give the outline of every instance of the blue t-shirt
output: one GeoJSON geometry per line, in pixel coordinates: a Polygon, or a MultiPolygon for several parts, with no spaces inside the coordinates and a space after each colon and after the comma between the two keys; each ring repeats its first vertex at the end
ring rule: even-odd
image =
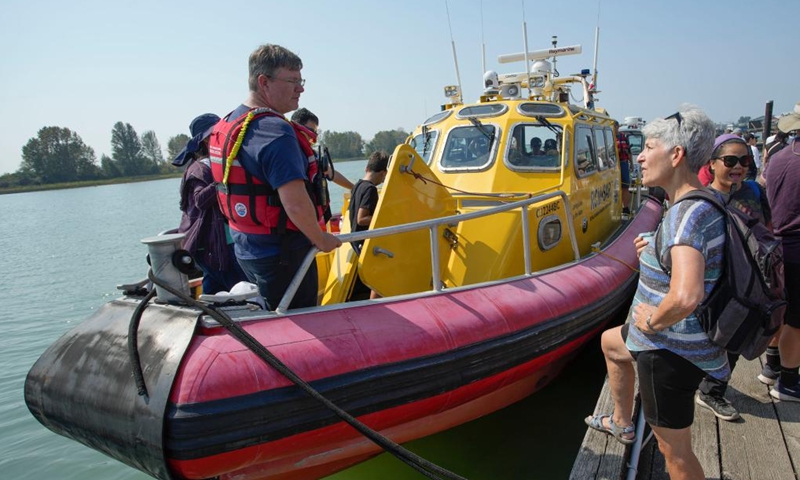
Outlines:
{"type": "MultiPolygon", "coordinates": [[[[640,278],[628,318],[630,325],[626,346],[631,352],[666,349],[688,360],[715,378],[726,380],[731,376],[725,350],[710,341],[694,313],[666,329],[652,334],[643,332],[632,324],[632,314],[634,307],[640,303],[658,307],[669,290],[670,277],[660,266],[656,256],[654,236],[640,255],[640,278]]],[[[706,298],[721,276],[725,238],[725,220],[721,213],[709,203],[702,200],[689,199],[676,204],[666,212],[660,229],[661,257],[663,265],[671,265],[670,250],[674,245],[687,245],[700,251],[705,259],[704,288],[706,298]]]]}
{"type": "MultiPolygon", "coordinates": [[[[286,120],[273,116],[264,116],[255,119],[250,122],[237,157],[243,168],[260,180],[267,183],[276,189],[293,180],[307,180],[308,159],[301,150],[294,129],[286,120]]],[[[275,234],[247,234],[231,229],[231,235],[234,241],[236,257],[244,259],[256,259],[274,256],[280,254],[283,236],[275,234]]],[[[311,242],[302,234],[290,235],[289,249],[310,248],[311,242]]],[[[229,119],[235,119],[247,113],[251,108],[241,104],[230,115],[229,119]]]]}

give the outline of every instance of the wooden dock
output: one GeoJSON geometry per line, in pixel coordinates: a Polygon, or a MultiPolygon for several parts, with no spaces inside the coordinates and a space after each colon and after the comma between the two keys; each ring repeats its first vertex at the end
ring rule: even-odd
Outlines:
{"type": "MultiPolygon", "coordinates": [[[[696,406],[692,435],[693,449],[700,461],[707,479],[742,480],[797,480],[800,476],[800,403],[775,401],[769,394],[769,388],[756,379],[762,368],[763,358],[752,361],[740,359],[735,369],[726,396],[738,410],[742,418],[734,422],[719,420],[706,408],[696,406]]],[[[614,480],[627,478],[631,448],[623,446],[612,437],[588,428],[570,476],[573,480],[602,479],[614,480]]],[[[642,448],[635,478],[639,480],[669,480],[664,461],[654,437],[642,448]]],[[[596,412],[611,412],[612,403],[606,380],[596,407],[596,412]]]]}

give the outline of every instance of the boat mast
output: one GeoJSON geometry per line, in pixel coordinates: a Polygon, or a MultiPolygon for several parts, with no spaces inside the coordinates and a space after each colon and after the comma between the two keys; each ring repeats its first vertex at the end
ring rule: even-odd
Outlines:
{"type": "Polygon", "coordinates": [[[596,92],[597,84],[597,67],[599,44],[599,38],[600,4],[600,0],[598,0],[598,9],[597,22],[595,34],[595,43],[593,65],[592,83],[593,87],[591,90],[596,92]]]}
{"type": "Polygon", "coordinates": [[[530,100],[532,93],[530,74],[530,69],[528,49],[527,26],[525,16],[524,0],[521,0],[522,5],[523,21],[523,29],[524,51],[525,69],[527,80],[528,93],[528,97],[530,100]]]}
{"type": "Polygon", "coordinates": [[[450,20],[449,9],[447,0],[445,0],[446,11],[447,13],[449,31],[450,31],[452,51],[454,60],[458,89],[458,93],[456,99],[458,104],[463,102],[462,94],[462,86],[456,52],[455,44],[452,32],[452,28],[450,20]]]}

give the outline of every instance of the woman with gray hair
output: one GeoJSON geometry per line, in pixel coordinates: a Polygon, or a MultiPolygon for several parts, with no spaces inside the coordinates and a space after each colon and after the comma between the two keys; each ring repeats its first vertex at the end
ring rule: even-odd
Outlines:
{"type": "Polygon", "coordinates": [[[610,414],[595,414],[584,419],[590,427],[611,435],[624,444],[632,444],[635,438],[632,416],[636,364],[644,415],[657,438],[672,479],[705,479],[700,463],[691,448],[691,426],[694,414],[694,394],[705,375],[727,381],[730,375],[725,350],[711,342],[693,311],[711,291],[720,277],[725,239],[725,219],[711,203],[696,199],[679,200],[689,192],[702,188],[697,176],[699,170],[710,159],[715,133],[714,123],[697,107],[685,107],[677,113],[648,123],[643,130],[646,140],[644,149],[638,157],[644,186],[663,188],[674,204],[666,213],[658,232],[659,242],[654,241],[653,232],[642,234],[634,242],[640,257],[640,278],[626,324],[603,332],[601,343],[606,361],[614,409],[610,414]]]}

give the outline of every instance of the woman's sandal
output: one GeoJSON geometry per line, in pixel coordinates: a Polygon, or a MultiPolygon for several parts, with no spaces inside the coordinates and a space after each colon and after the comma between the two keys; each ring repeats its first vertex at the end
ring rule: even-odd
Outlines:
{"type": "Polygon", "coordinates": [[[607,415],[603,414],[592,415],[585,418],[586,425],[593,429],[615,437],[619,442],[625,445],[630,445],[634,443],[636,439],[635,430],[635,426],[632,424],[626,427],[622,428],[616,425],[613,420],[613,412],[607,415]],[[610,428],[605,427],[602,419],[607,418],[610,428]],[[622,435],[634,434],[629,438],[622,435]]]}

